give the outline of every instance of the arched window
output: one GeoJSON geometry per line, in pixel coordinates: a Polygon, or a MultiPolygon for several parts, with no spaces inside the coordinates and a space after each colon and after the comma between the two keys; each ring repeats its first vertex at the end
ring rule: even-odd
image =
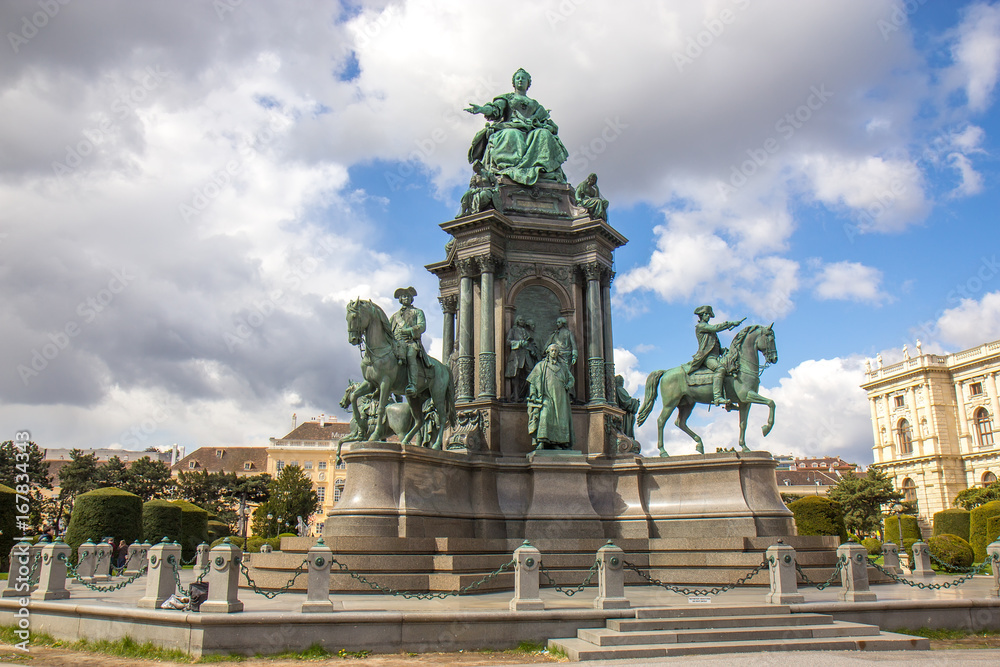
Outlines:
{"type": "Polygon", "coordinates": [[[909,478],[905,478],[902,483],[901,489],[904,495],[904,501],[909,502],[916,501],[916,486],[913,480],[909,478]]]}
{"type": "Polygon", "coordinates": [[[341,498],[344,489],[345,483],[345,479],[337,479],[334,484],[334,502],[338,502],[341,498]]]}
{"type": "Polygon", "coordinates": [[[981,481],[983,487],[989,486],[997,481],[997,476],[993,473],[989,471],[982,474],[981,481]]]}
{"type": "Polygon", "coordinates": [[[897,432],[899,447],[900,455],[910,454],[913,452],[912,441],[912,432],[909,422],[905,419],[901,419],[898,424],[897,428],[897,432]]]}
{"type": "Polygon", "coordinates": [[[992,421],[990,414],[985,408],[978,408],[974,414],[974,421],[978,443],[979,446],[985,448],[993,447],[994,443],[992,421]]]}

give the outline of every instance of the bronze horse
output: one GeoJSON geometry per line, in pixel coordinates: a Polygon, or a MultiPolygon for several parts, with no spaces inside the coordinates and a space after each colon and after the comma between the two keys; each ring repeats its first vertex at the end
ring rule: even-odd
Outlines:
{"type": "MultiPolygon", "coordinates": [[[[752,404],[763,404],[769,407],[768,421],[762,428],[763,436],[767,436],[774,424],[775,410],[774,401],[757,393],[760,383],[760,371],[758,354],[762,352],[768,365],[776,363],[778,358],[772,326],[750,325],[738,332],[730,346],[727,360],[720,359],[720,363],[730,363],[735,370],[734,375],[727,375],[724,385],[726,399],[738,406],[740,417],[739,445],[743,451],[750,451],[745,442],[745,434],[749,409],[752,404]]],[[[661,456],[669,456],[664,448],[663,435],[664,426],[674,409],[678,408],[677,426],[695,440],[697,453],[704,453],[703,442],[699,435],[689,428],[686,423],[696,403],[712,404],[711,372],[705,372],[707,383],[691,385],[683,366],[670,369],[653,371],[647,378],[643,403],[637,414],[637,424],[641,426],[649,416],[654,406],[658,392],[662,399],[663,407],[657,420],[658,432],[658,448],[661,456]]]]}

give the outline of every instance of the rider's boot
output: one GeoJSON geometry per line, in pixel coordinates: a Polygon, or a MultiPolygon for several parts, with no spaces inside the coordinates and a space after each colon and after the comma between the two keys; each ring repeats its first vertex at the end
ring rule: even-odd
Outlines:
{"type": "Polygon", "coordinates": [[[407,396],[412,396],[416,394],[415,375],[415,362],[410,362],[407,369],[408,383],[404,391],[407,396]]]}
{"type": "Polygon", "coordinates": [[[723,392],[724,369],[721,367],[714,372],[712,385],[713,389],[713,395],[712,404],[718,406],[724,406],[727,402],[723,392]]]}

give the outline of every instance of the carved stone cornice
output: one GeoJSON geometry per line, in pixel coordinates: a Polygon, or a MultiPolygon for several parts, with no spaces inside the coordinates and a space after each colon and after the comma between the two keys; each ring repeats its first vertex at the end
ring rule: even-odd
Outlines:
{"type": "Polygon", "coordinates": [[[601,279],[606,267],[602,264],[598,262],[590,262],[578,265],[578,267],[588,281],[598,281],[601,279]]]}
{"type": "Polygon", "coordinates": [[[479,274],[478,263],[475,258],[467,257],[456,260],[456,266],[461,277],[473,277],[479,274]]]}
{"type": "Polygon", "coordinates": [[[502,264],[502,260],[499,256],[491,254],[476,255],[474,258],[478,266],[481,273],[497,273],[497,272],[502,264]]]}

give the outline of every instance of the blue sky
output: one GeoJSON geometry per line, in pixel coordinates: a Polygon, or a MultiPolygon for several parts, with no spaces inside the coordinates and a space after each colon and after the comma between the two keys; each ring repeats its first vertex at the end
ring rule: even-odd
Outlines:
{"type": "MultiPolygon", "coordinates": [[[[0,48],[0,184],[5,204],[0,220],[3,349],[0,353],[0,422],[8,433],[28,429],[39,444],[56,447],[259,444],[286,432],[292,418],[334,413],[348,377],[357,375],[358,352],[346,343],[343,307],[353,297],[375,298],[388,310],[395,287],[413,284],[429,320],[428,347],[440,350],[441,322],[435,279],[422,266],[442,258],[447,235],[437,226],[454,216],[470,174],[465,151],[483,120],[460,110],[508,91],[513,70],[524,66],[534,77],[529,93],[549,109],[571,154],[565,168],[574,184],[594,170],[610,203],[609,221],[631,241],[617,252],[614,290],[616,362],[637,396],[648,372],[684,363],[696,349],[693,309],[711,303],[719,317],[775,324],[780,358],[762,377],[763,391],[779,402],[776,428],[765,441],[758,432],[765,413],[752,411],[749,446],[786,454],[833,455],[868,464],[872,438],[862,383],[865,358],[895,361],[920,338],[924,352],[955,351],[1000,337],[1000,266],[996,266],[998,193],[996,86],[1000,65],[1000,3],[866,0],[670,2],[394,2],[220,3],[74,2],[43,18],[36,2],[7,2],[0,9],[7,44],[0,48]]],[[[711,448],[734,445],[736,417],[698,409],[692,422],[711,448]]],[[[669,450],[689,454],[694,443],[668,427],[669,450]]],[[[648,449],[656,436],[646,426],[638,435],[648,449]]]]}

